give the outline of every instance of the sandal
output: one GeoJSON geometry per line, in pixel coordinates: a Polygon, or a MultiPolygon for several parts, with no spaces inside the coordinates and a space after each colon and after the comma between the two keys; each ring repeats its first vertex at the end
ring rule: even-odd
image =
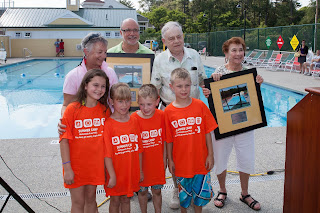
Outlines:
{"type": "Polygon", "coordinates": [[[256,211],[258,211],[262,208],[260,207],[259,209],[255,209],[254,206],[258,203],[259,203],[258,201],[253,198],[248,194],[249,195],[243,196],[241,193],[241,196],[240,201],[241,201],[246,204],[252,209],[256,211]],[[254,200],[249,204],[249,203],[244,200],[250,197],[254,200]]]}
{"type": "Polygon", "coordinates": [[[227,193],[221,192],[218,191],[218,194],[214,200],[215,201],[220,201],[222,204],[222,206],[218,206],[215,204],[214,204],[217,208],[221,208],[224,207],[225,201],[227,197],[227,193]],[[219,198],[218,199],[219,195],[223,195],[226,197],[223,199],[219,198]]]}

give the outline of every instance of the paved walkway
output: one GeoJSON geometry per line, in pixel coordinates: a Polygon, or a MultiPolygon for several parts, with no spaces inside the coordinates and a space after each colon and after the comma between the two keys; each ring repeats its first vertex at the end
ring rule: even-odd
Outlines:
{"type": "MultiPolygon", "coordinates": [[[[49,213],[59,212],[58,209],[62,212],[68,212],[70,209],[70,198],[67,190],[63,188],[60,152],[57,142],[57,138],[35,138],[33,139],[22,139],[0,140],[1,147],[0,152],[2,159],[0,159],[0,175],[16,192],[24,197],[24,201],[36,212],[44,212],[49,213]],[[39,193],[41,200],[32,197],[29,189],[34,193],[39,193]],[[55,207],[49,206],[46,202],[55,207]],[[17,176],[21,181],[16,178],[17,176]],[[22,180],[26,185],[21,182],[22,180]]],[[[261,202],[262,210],[259,212],[282,212],[283,204],[284,179],[285,155],[286,127],[266,127],[255,130],[256,158],[256,172],[260,174],[269,171],[278,171],[271,175],[260,175],[250,178],[250,192],[254,198],[261,202]]],[[[258,69],[258,73],[262,75],[267,82],[283,86],[303,92],[305,87],[314,86],[320,86],[320,80],[309,76],[303,76],[295,73],[279,72],[273,72],[262,69],[258,69]]],[[[240,192],[239,175],[228,174],[227,179],[228,198],[225,207],[221,210],[215,207],[212,200],[203,210],[203,212],[239,212],[244,213],[254,211],[249,209],[246,205],[239,201],[240,192]]],[[[173,186],[172,179],[168,179],[163,192],[163,212],[179,212],[179,210],[171,210],[168,206],[171,195],[170,192],[173,186]]],[[[14,200],[9,200],[3,212],[25,212],[21,206],[14,200]]],[[[224,63],[224,58],[220,57],[206,57],[203,61],[205,65],[209,66],[216,67],[224,63]]],[[[140,212],[136,195],[131,201],[131,212],[140,212]]],[[[0,185],[0,206],[3,205],[8,194],[0,185]]],[[[236,166],[234,153],[232,153],[228,168],[230,170],[236,170],[236,166]]],[[[101,191],[102,187],[98,187],[97,203],[100,204],[105,198],[101,191]]],[[[99,208],[99,212],[108,212],[109,201],[99,208]]],[[[218,186],[216,177],[212,174],[214,185],[214,192],[217,194],[218,186]]],[[[7,64],[17,62],[22,60],[16,59],[8,59],[7,64]]],[[[148,212],[153,212],[152,207],[152,202],[148,202],[148,212]]],[[[171,175],[167,171],[167,176],[171,175]]]]}

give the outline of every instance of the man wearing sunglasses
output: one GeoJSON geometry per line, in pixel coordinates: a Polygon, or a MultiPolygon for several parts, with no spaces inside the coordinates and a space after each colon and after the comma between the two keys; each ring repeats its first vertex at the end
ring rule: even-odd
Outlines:
{"type": "Polygon", "coordinates": [[[139,26],[137,22],[133,19],[129,18],[122,21],[120,29],[120,33],[123,39],[124,40],[117,45],[107,50],[108,53],[130,53],[149,54],[154,54],[154,52],[141,44],[139,41],[140,37],[139,26]]]}

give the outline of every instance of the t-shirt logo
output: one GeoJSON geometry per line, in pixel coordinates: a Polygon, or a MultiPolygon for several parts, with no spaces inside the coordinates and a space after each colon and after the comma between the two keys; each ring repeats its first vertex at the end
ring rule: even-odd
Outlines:
{"type": "Polygon", "coordinates": [[[100,126],[101,124],[100,119],[98,118],[94,118],[93,121],[93,125],[96,126],[100,126]]]}
{"type": "Polygon", "coordinates": [[[101,124],[104,125],[105,119],[106,118],[101,118],[101,124]]]}
{"type": "Polygon", "coordinates": [[[121,135],[120,138],[121,143],[128,143],[129,141],[129,136],[127,135],[121,135]]]}
{"type": "Polygon", "coordinates": [[[150,136],[153,137],[157,137],[158,135],[158,131],[156,130],[151,130],[150,132],[150,136]]]}
{"type": "Polygon", "coordinates": [[[83,124],[82,126],[82,120],[75,120],[75,128],[82,128],[83,124]]]}
{"type": "Polygon", "coordinates": [[[187,118],[187,121],[188,125],[194,125],[195,124],[195,120],[194,117],[191,117],[187,118]]]}
{"type": "Polygon", "coordinates": [[[92,127],[92,120],[90,119],[85,119],[84,122],[84,127],[92,127]]]}
{"type": "Polygon", "coordinates": [[[199,125],[201,124],[202,120],[202,118],[200,117],[196,117],[196,124],[199,125]]]}
{"type": "Polygon", "coordinates": [[[159,136],[161,136],[162,130],[162,128],[161,128],[157,131],[159,132],[159,136]]]}
{"type": "Polygon", "coordinates": [[[142,139],[148,139],[149,137],[149,131],[143,131],[142,134],[142,139]]]}
{"type": "Polygon", "coordinates": [[[117,136],[113,137],[112,138],[112,144],[115,145],[119,145],[120,143],[119,137],[117,136]]]}
{"type": "Polygon", "coordinates": [[[135,134],[131,134],[129,135],[130,139],[131,142],[135,142],[135,134]]]}
{"type": "Polygon", "coordinates": [[[186,119],[179,119],[178,122],[179,126],[182,126],[180,127],[185,126],[187,125],[186,119]]]}
{"type": "Polygon", "coordinates": [[[171,124],[172,124],[174,128],[178,128],[178,124],[177,121],[172,121],[171,124]]]}

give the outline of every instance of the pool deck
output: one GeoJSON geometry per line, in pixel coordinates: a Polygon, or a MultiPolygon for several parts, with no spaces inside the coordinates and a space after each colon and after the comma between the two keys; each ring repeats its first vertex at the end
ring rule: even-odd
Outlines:
{"type": "MultiPolygon", "coordinates": [[[[41,200],[34,198],[23,199],[35,212],[44,212],[49,213],[60,212],[45,203],[45,201],[56,207],[63,212],[70,212],[70,197],[56,194],[67,192],[62,183],[62,174],[60,152],[58,144],[50,144],[59,138],[35,138],[33,139],[20,139],[0,140],[1,145],[0,154],[6,163],[0,158],[0,175],[19,195],[29,195],[30,192],[27,187],[15,178],[7,166],[11,169],[13,173],[29,187],[33,193],[39,193],[47,196],[41,200]]],[[[256,158],[256,173],[263,173],[269,171],[279,171],[272,175],[250,177],[249,193],[261,203],[262,208],[260,212],[282,212],[283,204],[284,180],[285,154],[286,132],[286,127],[266,127],[255,130],[256,158]]],[[[304,92],[306,87],[313,87],[320,86],[320,79],[295,73],[283,72],[275,72],[258,68],[258,73],[263,76],[266,82],[289,88],[297,91],[304,92]]],[[[226,202],[226,206],[221,210],[215,207],[212,200],[207,206],[203,208],[203,212],[239,212],[243,213],[252,211],[239,200],[240,190],[239,175],[228,174],[227,181],[228,198],[226,202]]],[[[172,186],[172,179],[168,179],[163,194],[163,212],[181,212],[178,210],[171,210],[168,205],[171,196],[170,193],[172,186]]],[[[202,55],[204,64],[208,66],[215,67],[222,65],[225,59],[221,57],[206,57],[206,60],[202,55]]],[[[9,200],[3,212],[25,212],[21,206],[14,200],[9,200]]],[[[131,212],[140,212],[137,196],[131,198],[131,212]]],[[[6,190],[0,186],[0,208],[3,205],[8,194],[6,190]]],[[[234,153],[231,154],[228,169],[233,171],[236,170],[236,166],[234,153]]],[[[108,212],[109,201],[99,208],[99,212],[108,212]]],[[[217,193],[218,189],[217,178],[212,174],[214,185],[214,192],[217,193]]],[[[97,194],[97,203],[100,204],[106,197],[102,194],[97,194]]],[[[26,59],[13,59],[9,58],[7,64],[23,61],[26,59]]],[[[148,202],[148,212],[153,212],[152,202],[148,202]]],[[[167,176],[171,175],[167,171],[167,176]]],[[[98,189],[103,189],[99,185],[98,189]]]]}

